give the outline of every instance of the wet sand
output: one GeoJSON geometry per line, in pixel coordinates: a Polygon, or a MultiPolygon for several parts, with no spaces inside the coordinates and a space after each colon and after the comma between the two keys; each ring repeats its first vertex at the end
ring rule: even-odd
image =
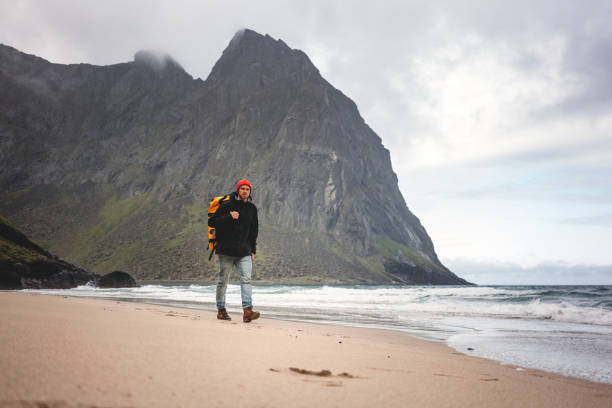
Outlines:
{"type": "Polygon", "coordinates": [[[492,361],[463,355],[441,343],[428,342],[397,332],[291,322],[263,318],[248,324],[242,323],[241,316],[234,313],[232,322],[218,321],[214,312],[103,300],[41,295],[19,292],[0,292],[0,407],[318,407],[608,407],[612,407],[612,385],[586,381],[529,369],[521,370],[492,361]]]}

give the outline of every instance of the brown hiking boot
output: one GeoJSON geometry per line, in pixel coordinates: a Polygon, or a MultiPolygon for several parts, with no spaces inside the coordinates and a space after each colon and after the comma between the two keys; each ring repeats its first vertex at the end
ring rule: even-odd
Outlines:
{"type": "Polygon", "coordinates": [[[259,318],[261,313],[252,311],[252,307],[248,307],[250,308],[244,308],[243,322],[250,322],[259,318]]]}
{"type": "Polygon", "coordinates": [[[219,309],[217,315],[217,319],[222,320],[231,320],[231,318],[228,314],[225,308],[221,309],[219,309]]]}

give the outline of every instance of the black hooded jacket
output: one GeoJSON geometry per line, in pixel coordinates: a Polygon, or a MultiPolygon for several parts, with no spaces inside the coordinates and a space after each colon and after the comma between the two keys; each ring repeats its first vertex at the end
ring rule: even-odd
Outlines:
{"type": "Polygon", "coordinates": [[[217,241],[216,252],[218,254],[237,257],[242,257],[251,255],[256,253],[256,242],[258,234],[258,223],[257,208],[250,200],[246,202],[237,199],[237,193],[232,193],[230,199],[222,204],[215,213],[208,221],[208,225],[215,228],[217,241]],[[239,212],[239,218],[235,221],[230,214],[230,210],[239,212]]]}

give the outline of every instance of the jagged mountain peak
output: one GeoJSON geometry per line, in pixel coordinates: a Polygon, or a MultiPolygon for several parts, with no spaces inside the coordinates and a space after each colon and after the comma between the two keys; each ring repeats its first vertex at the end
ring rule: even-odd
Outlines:
{"type": "Polygon", "coordinates": [[[306,78],[314,74],[319,76],[319,71],[310,60],[306,54],[299,50],[290,48],[287,44],[280,39],[276,40],[267,34],[263,35],[249,29],[242,29],[236,33],[213,68],[209,77],[210,81],[218,81],[224,79],[234,82],[242,78],[250,82],[254,80],[264,82],[274,78],[292,76],[297,76],[301,79],[306,78]]]}
{"type": "Polygon", "coordinates": [[[268,34],[262,35],[250,29],[245,28],[236,32],[224,52],[231,52],[243,48],[247,48],[253,46],[264,45],[273,48],[277,47],[282,49],[285,51],[291,51],[290,47],[280,39],[276,40],[268,34]]]}

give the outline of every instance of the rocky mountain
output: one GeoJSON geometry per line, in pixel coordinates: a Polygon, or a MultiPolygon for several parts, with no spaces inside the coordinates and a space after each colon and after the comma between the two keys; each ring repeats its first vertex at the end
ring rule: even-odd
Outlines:
{"type": "Polygon", "coordinates": [[[54,253],[92,269],[123,269],[140,279],[190,279],[213,282],[217,265],[208,261],[206,226],[208,201],[214,196],[230,192],[238,179],[247,178],[254,184],[254,202],[259,208],[260,232],[254,278],[260,282],[309,283],[353,283],[466,284],[440,263],[425,229],[407,207],[397,185],[388,152],[360,115],[355,103],[327,82],[304,53],[290,48],[283,42],[247,29],[236,33],[205,81],[191,78],[170,56],[145,51],[137,53],[133,62],[106,66],[54,64],[3,45],[0,50],[0,212],[54,253]]]}

